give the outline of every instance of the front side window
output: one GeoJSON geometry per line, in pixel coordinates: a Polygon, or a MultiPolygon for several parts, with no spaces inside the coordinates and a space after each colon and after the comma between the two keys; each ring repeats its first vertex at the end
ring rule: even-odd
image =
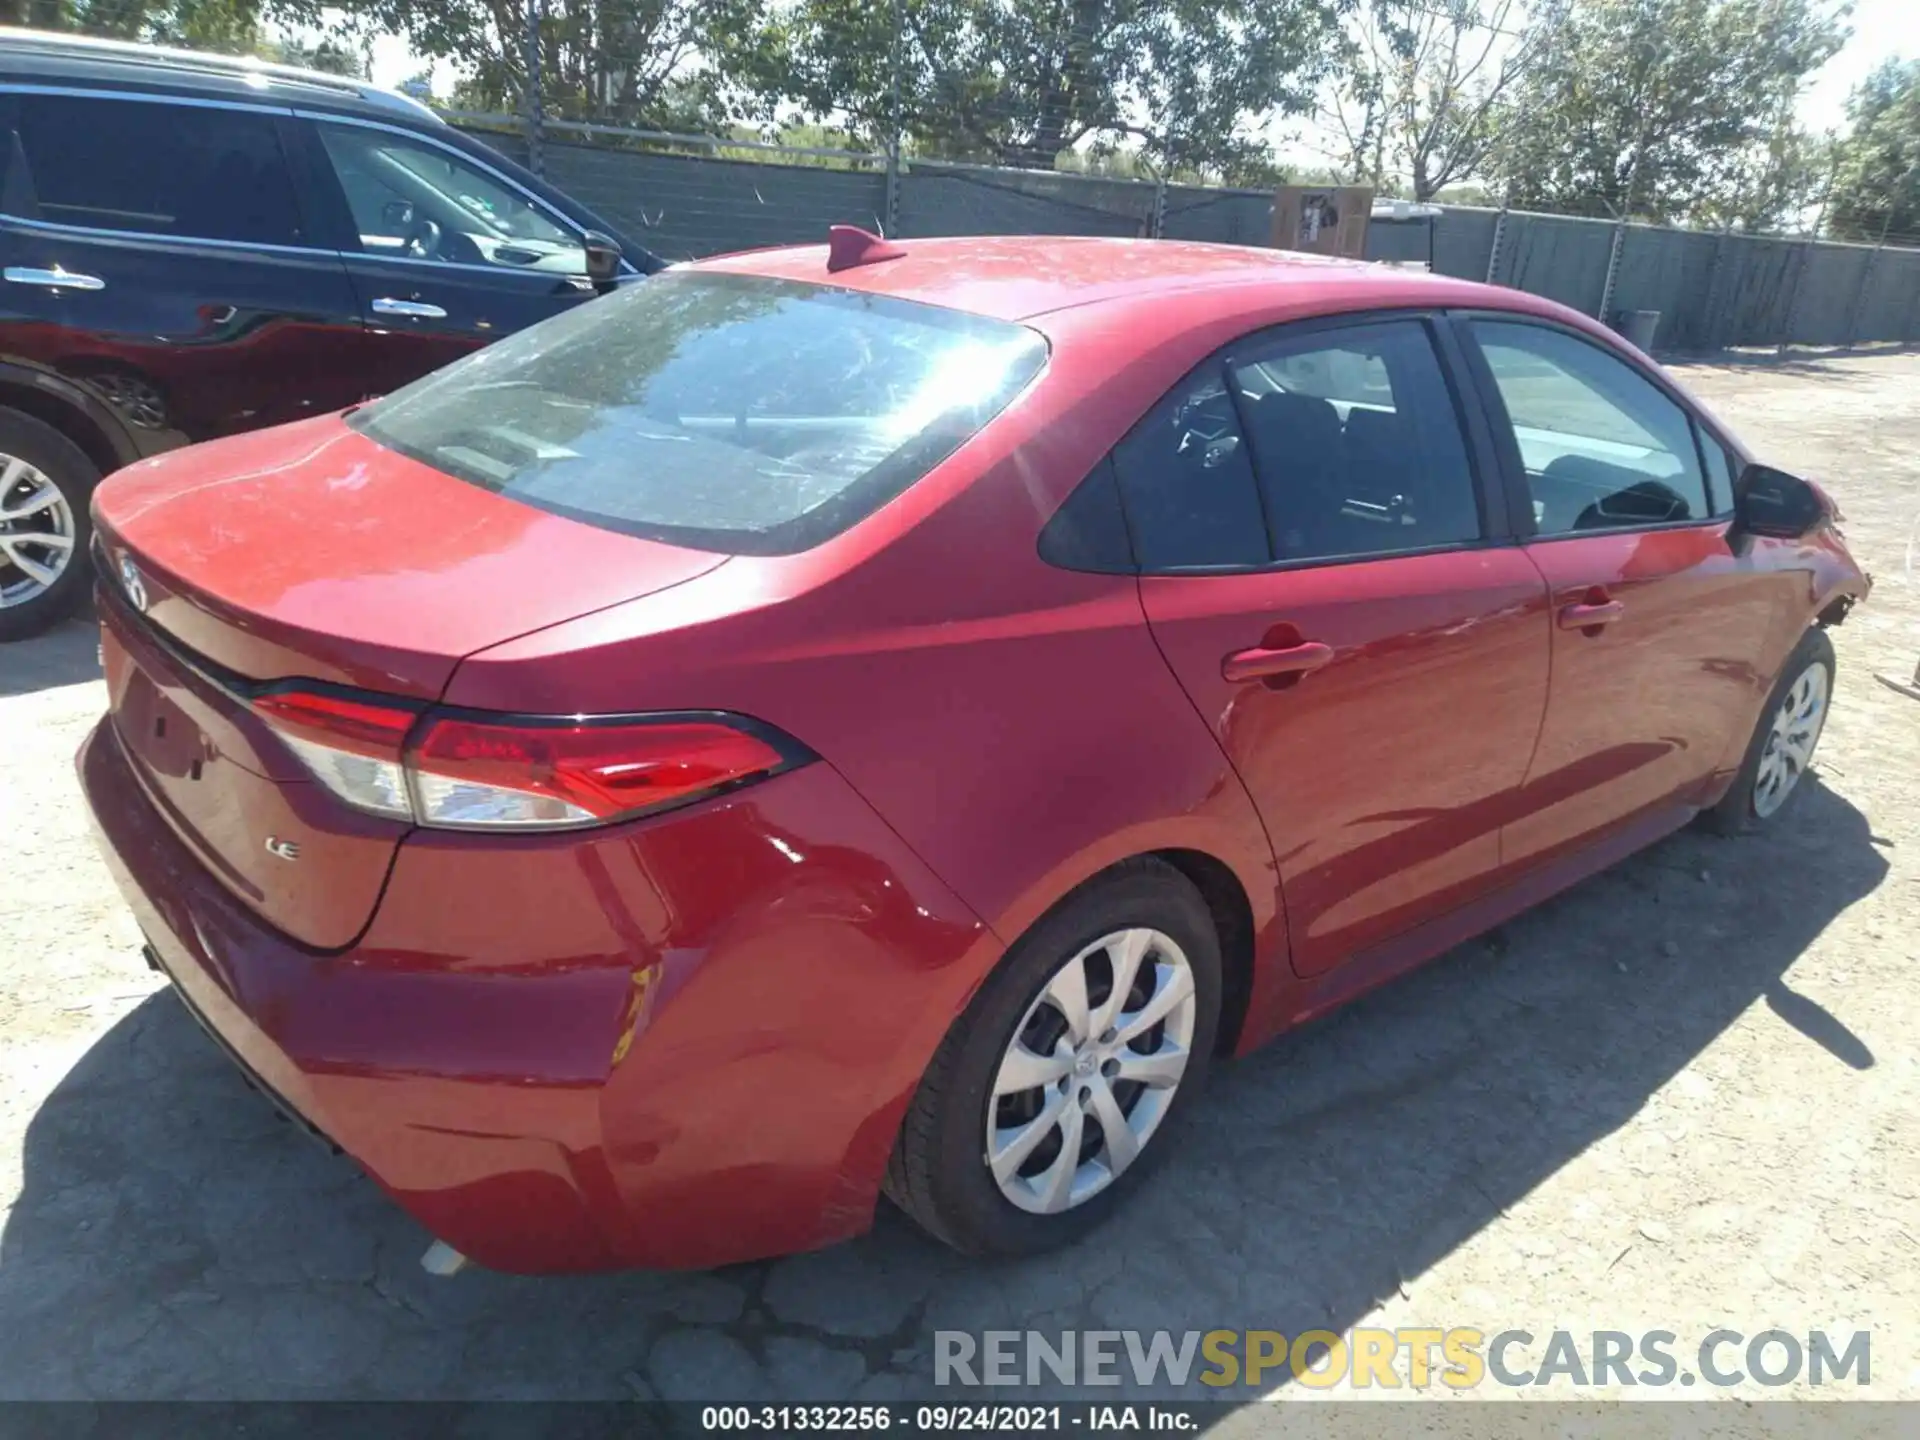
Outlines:
{"type": "Polygon", "coordinates": [[[735,554],[793,554],[831,537],[913,483],[988,422],[1044,366],[1046,342],[1025,327],[896,299],[792,281],[699,272],[668,272],[567,311],[357,410],[349,422],[375,440],[451,475],[543,509],[624,533],[735,554]]]}
{"type": "Polygon", "coordinates": [[[1627,363],[1565,332],[1529,324],[1477,320],[1470,324],[1507,413],[1529,486],[1537,533],[1544,536],[1706,519],[1711,513],[1690,417],[1679,405],[1627,363]]]}
{"type": "Polygon", "coordinates": [[[272,114],[212,106],[31,94],[18,96],[18,152],[7,176],[8,208],[32,209],[31,218],[101,230],[262,244],[305,244],[289,172],[272,114]]]}
{"type": "Polygon", "coordinates": [[[1730,515],[1734,510],[1733,496],[1737,465],[1724,447],[1703,427],[1696,427],[1701,451],[1705,460],[1712,511],[1715,516],[1730,515]]]}
{"type": "Polygon", "coordinates": [[[371,254],[578,276],[586,274],[586,255],[579,235],[561,226],[510,184],[441,147],[380,129],[322,123],[318,130],[346,200],[362,250],[371,254]]]}

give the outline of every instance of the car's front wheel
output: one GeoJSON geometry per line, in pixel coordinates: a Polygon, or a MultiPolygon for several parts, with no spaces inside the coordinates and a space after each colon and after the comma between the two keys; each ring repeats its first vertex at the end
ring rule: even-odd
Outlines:
{"type": "Polygon", "coordinates": [[[43,422],[18,412],[0,409],[0,641],[21,639],[44,630],[73,611],[85,594],[89,571],[87,547],[92,533],[87,505],[100,472],[77,445],[43,422]]]}
{"type": "Polygon", "coordinates": [[[890,1197],[935,1236],[968,1254],[1022,1254],[1069,1242],[1102,1220],[1168,1147],[1170,1132],[1204,1082],[1218,1024],[1222,963],[1214,924],[1199,891],[1172,865],[1143,857],[1099,875],[1048,914],[1013,947],[945,1039],[922,1081],[900,1133],[885,1184],[890,1197]]]}
{"type": "Polygon", "coordinates": [[[1824,629],[1816,626],[1808,631],[1790,655],[1761,714],[1739,772],[1723,798],[1704,815],[1711,827],[1726,834],[1742,833],[1777,816],[1795,792],[1811,763],[1824,726],[1833,690],[1835,658],[1832,642],[1824,629]]]}

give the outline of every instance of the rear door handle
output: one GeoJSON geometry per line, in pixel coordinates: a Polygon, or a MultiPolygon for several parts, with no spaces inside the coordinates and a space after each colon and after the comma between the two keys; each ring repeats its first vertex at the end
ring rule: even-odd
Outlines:
{"type": "Polygon", "coordinates": [[[82,273],[68,272],[57,266],[51,269],[31,267],[7,266],[2,273],[7,282],[53,288],[94,292],[105,289],[105,282],[98,277],[82,273]]]}
{"type": "Polygon", "coordinates": [[[1334,658],[1334,649],[1325,643],[1309,641],[1290,646],[1277,648],[1254,647],[1230,654],[1222,663],[1222,676],[1228,682],[1237,683],[1286,675],[1304,675],[1325,666],[1334,658]]]}
{"type": "Polygon", "coordinates": [[[1558,613],[1558,624],[1561,629],[1571,630],[1595,631],[1620,619],[1625,613],[1625,606],[1619,601],[1609,601],[1576,603],[1563,606],[1558,613]]]}
{"type": "Polygon", "coordinates": [[[377,314],[420,319],[444,319],[447,315],[445,308],[429,303],[381,296],[371,301],[370,308],[377,314]]]}

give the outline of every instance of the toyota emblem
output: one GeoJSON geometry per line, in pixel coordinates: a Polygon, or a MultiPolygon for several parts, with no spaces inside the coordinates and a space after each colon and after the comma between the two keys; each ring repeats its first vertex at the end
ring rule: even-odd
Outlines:
{"type": "Polygon", "coordinates": [[[149,599],[142,576],[130,557],[123,555],[119,562],[120,577],[125,594],[135,610],[143,613],[148,609],[149,599]]]}

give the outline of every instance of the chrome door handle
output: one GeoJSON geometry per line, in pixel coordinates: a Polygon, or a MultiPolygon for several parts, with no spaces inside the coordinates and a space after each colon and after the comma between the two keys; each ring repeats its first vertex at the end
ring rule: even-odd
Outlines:
{"type": "Polygon", "coordinates": [[[1329,664],[1334,658],[1334,648],[1322,642],[1308,641],[1293,645],[1273,648],[1255,647],[1230,654],[1222,661],[1222,678],[1231,683],[1308,674],[1329,664]]]}
{"type": "Polygon", "coordinates": [[[378,314],[420,319],[445,319],[448,312],[442,307],[429,303],[386,297],[371,300],[370,309],[378,314]]]}
{"type": "Polygon", "coordinates": [[[93,292],[104,290],[105,282],[97,276],[67,271],[57,266],[51,269],[30,267],[8,266],[3,271],[5,280],[12,283],[93,292]]]}
{"type": "Polygon", "coordinates": [[[1578,630],[1597,635],[1601,628],[1622,619],[1626,608],[1620,601],[1606,600],[1569,604],[1559,610],[1558,621],[1560,629],[1578,630]]]}

